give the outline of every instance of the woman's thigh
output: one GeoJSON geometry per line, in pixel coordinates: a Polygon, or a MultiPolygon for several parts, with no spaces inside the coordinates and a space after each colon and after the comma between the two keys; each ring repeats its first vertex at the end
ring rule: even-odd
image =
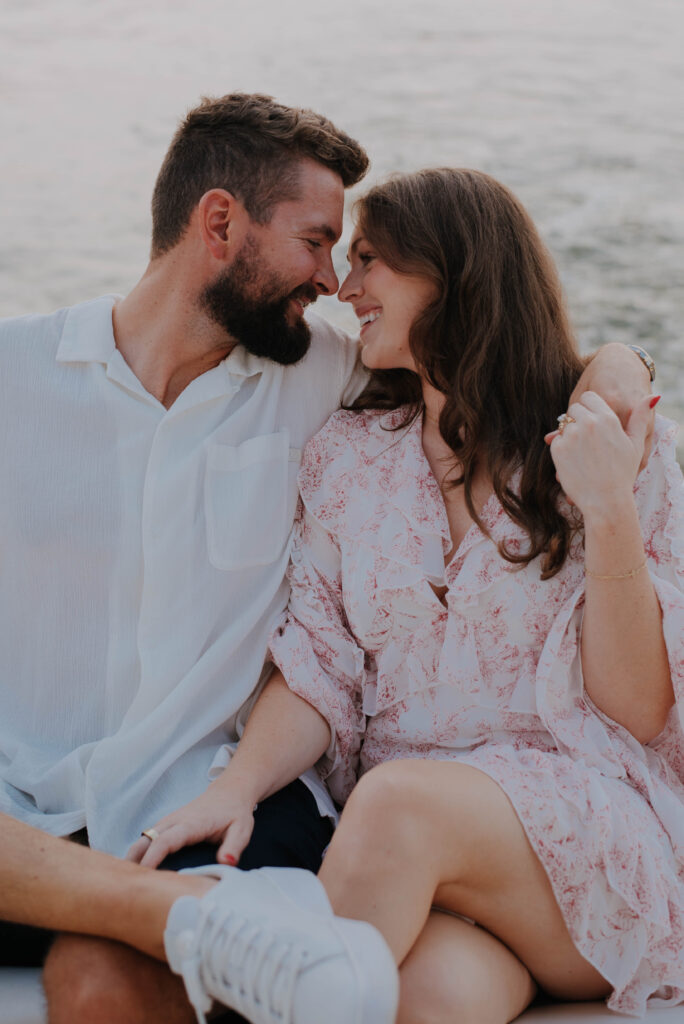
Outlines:
{"type": "Polygon", "coordinates": [[[511,949],[545,990],[557,997],[569,999],[599,998],[609,993],[611,987],[578,952],[571,939],[546,874],[509,799],[498,783],[477,768],[450,761],[403,760],[388,762],[372,770],[360,782],[348,804],[324,865],[324,873],[332,876],[336,862],[345,878],[346,900],[336,891],[333,903],[338,914],[351,910],[350,916],[363,916],[356,894],[366,890],[377,895],[367,915],[383,932],[383,905],[397,896],[406,903],[404,914],[387,913],[388,929],[401,928],[401,919],[417,922],[414,935],[388,939],[393,948],[410,948],[420,932],[431,903],[474,920],[511,949]],[[358,864],[356,883],[350,864],[358,864]],[[386,864],[395,864],[395,870],[386,871],[386,864]],[[368,878],[369,886],[359,884],[368,878]]]}
{"type": "Polygon", "coordinates": [[[503,941],[521,960],[544,989],[558,998],[599,998],[611,992],[608,983],[578,952],[571,938],[545,871],[531,845],[516,811],[499,784],[483,772],[470,766],[446,762],[432,763],[422,762],[434,777],[425,779],[424,785],[434,784],[435,811],[443,813],[447,837],[443,847],[441,879],[433,900],[436,905],[468,916],[503,941]],[[447,852],[452,841],[456,850],[449,869],[447,852]]]}

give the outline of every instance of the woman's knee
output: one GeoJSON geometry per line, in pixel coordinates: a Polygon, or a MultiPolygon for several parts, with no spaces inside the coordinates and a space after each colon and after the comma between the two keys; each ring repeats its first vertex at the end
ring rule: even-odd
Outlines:
{"type": "Polygon", "coordinates": [[[465,871],[472,852],[479,858],[489,838],[495,839],[498,833],[492,806],[501,812],[503,803],[510,810],[503,794],[491,779],[468,766],[450,762],[405,759],[386,762],[373,768],[360,779],[345,808],[335,839],[339,849],[343,842],[347,848],[358,852],[400,848],[405,855],[427,855],[440,861],[440,869],[459,872],[459,863],[465,871]]]}
{"type": "Polygon", "coordinates": [[[416,779],[410,761],[390,761],[373,768],[360,779],[346,805],[334,840],[339,847],[342,843],[360,853],[372,855],[385,848],[400,849],[407,853],[410,848],[420,849],[425,831],[424,826],[429,814],[427,794],[421,792],[420,780],[416,779]]]}

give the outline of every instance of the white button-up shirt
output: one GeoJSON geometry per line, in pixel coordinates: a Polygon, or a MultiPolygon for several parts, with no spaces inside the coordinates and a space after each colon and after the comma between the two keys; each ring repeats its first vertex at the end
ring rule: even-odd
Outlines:
{"type": "Polygon", "coordinates": [[[143,828],[203,791],[218,748],[237,739],[238,715],[262,676],[267,637],[287,601],[286,570],[296,498],[300,449],[339,404],[359,390],[355,343],[315,316],[311,351],[300,364],[288,368],[250,355],[239,345],[221,364],[192,381],[168,410],[145,390],[115,347],[111,312],[114,299],[107,296],[45,317],[23,317],[0,324],[0,809],[54,834],[68,834],[87,824],[92,845],[122,855],[143,828]]]}

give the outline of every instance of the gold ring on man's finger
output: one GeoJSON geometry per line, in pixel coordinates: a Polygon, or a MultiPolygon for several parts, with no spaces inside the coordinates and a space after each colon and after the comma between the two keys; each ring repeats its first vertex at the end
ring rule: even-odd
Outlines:
{"type": "Polygon", "coordinates": [[[141,831],[141,836],[148,838],[151,842],[159,838],[159,833],[154,827],[141,831]]]}

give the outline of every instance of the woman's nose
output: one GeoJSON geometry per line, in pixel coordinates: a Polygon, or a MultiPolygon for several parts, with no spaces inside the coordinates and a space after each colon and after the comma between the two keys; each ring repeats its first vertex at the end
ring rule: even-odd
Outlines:
{"type": "Polygon", "coordinates": [[[360,288],[360,280],[358,275],[352,269],[348,274],[340,286],[338,294],[338,297],[341,302],[348,302],[358,295],[360,288]]]}

